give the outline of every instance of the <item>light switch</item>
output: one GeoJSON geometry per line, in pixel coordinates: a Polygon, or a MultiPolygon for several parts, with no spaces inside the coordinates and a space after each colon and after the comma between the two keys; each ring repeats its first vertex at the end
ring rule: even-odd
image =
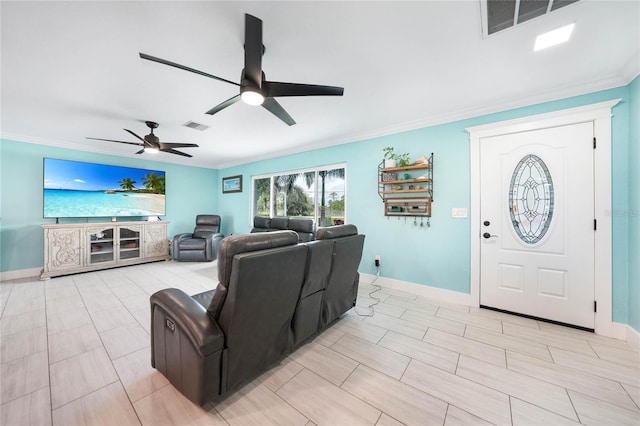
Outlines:
{"type": "Polygon", "coordinates": [[[452,218],[466,218],[468,217],[467,208],[452,208],[452,215],[451,213],[452,218]]]}

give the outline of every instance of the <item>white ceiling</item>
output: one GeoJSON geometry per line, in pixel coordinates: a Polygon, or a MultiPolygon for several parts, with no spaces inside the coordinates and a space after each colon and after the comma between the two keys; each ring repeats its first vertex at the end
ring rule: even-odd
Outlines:
{"type": "Polygon", "coordinates": [[[640,1],[582,1],[483,39],[479,0],[463,1],[365,2],[361,1],[261,2],[150,2],[58,2],[1,1],[1,137],[135,158],[136,146],[87,140],[86,136],[135,142],[123,127],[143,136],[148,133],[144,120],[158,121],[157,136],[164,142],[198,143],[201,147],[182,149],[194,155],[191,159],[165,153],[141,155],[159,161],[218,168],[366,138],[627,84],[640,72],[640,1]],[[239,82],[243,62],[244,12],[263,19],[264,70],[269,80],[344,86],[344,97],[306,97],[277,99],[298,123],[290,128],[264,109],[238,103],[211,117],[205,111],[236,94],[238,87],[139,58],[139,51],[239,82]],[[577,23],[569,43],[533,53],[535,35],[571,22],[577,23]],[[181,126],[189,120],[211,126],[203,132],[181,126]]]}

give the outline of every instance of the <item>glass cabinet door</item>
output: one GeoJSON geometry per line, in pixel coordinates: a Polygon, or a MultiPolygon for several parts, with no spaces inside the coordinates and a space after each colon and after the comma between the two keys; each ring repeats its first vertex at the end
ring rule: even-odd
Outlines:
{"type": "Polygon", "coordinates": [[[137,258],[141,256],[140,247],[140,231],[135,229],[130,228],[120,227],[119,230],[119,259],[128,259],[137,258]]]}
{"type": "Polygon", "coordinates": [[[114,228],[105,228],[100,230],[93,229],[89,229],[90,243],[89,264],[105,262],[111,262],[115,261],[114,252],[114,228]]]}

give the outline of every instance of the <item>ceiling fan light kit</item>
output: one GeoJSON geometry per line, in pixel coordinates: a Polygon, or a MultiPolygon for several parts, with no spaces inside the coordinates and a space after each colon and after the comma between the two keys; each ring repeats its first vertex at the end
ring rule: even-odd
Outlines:
{"type": "Polygon", "coordinates": [[[243,102],[249,105],[256,106],[261,105],[265,102],[265,97],[261,92],[254,90],[256,89],[241,87],[241,98],[243,102]]]}

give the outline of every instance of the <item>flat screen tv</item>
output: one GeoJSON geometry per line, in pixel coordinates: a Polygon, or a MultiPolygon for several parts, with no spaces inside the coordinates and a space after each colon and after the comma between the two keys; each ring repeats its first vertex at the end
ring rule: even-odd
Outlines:
{"type": "Polygon", "coordinates": [[[164,216],[166,211],[165,194],[165,172],[161,171],[48,158],[43,159],[43,194],[44,218],[138,217],[145,216],[164,216]]]}

